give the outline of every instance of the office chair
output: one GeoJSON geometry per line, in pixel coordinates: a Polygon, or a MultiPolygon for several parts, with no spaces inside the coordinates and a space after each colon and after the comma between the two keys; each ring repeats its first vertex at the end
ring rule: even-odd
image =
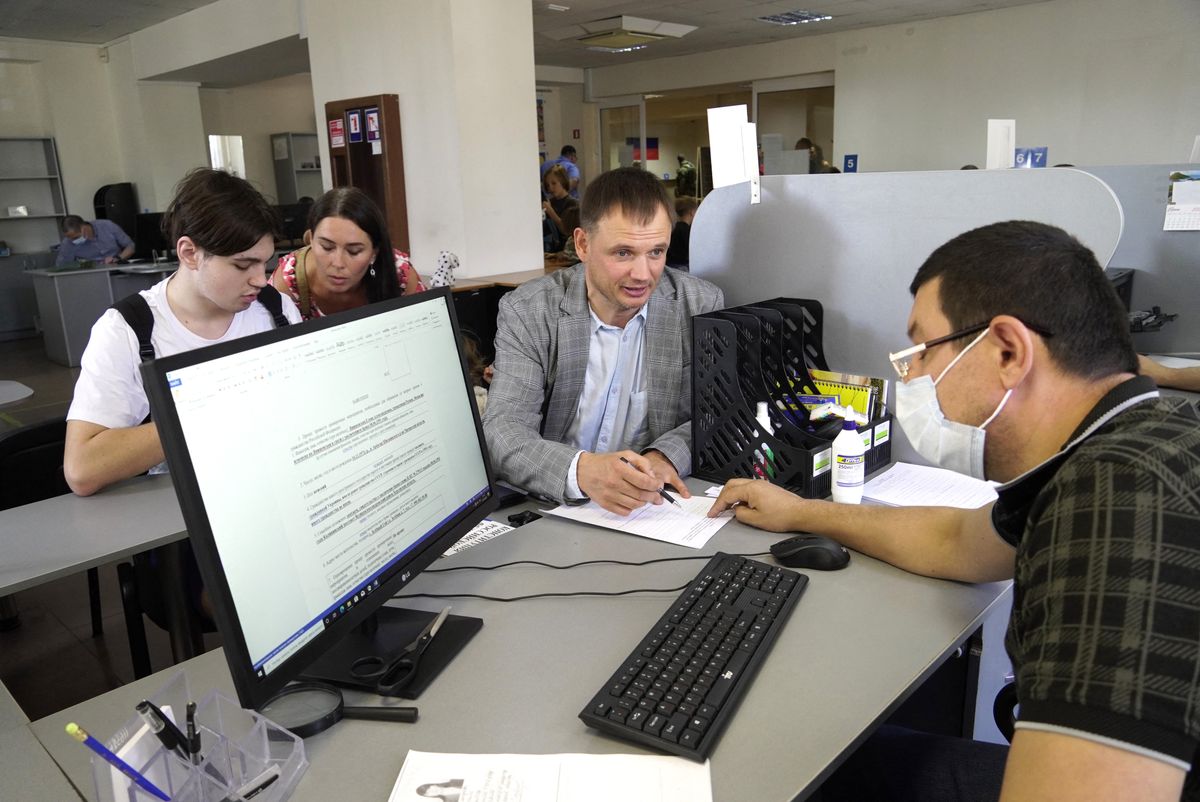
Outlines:
{"type": "MultiPolygon", "coordinates": [[[[0,435],[0,504],[0,511],[71,493],[63,475],[63,459],[66,425],[65,419],[53,419],[47,421],[22,427],[0,435]]],[[[87,572],[93,636],[100,636],[103,632],[98,573],[98,568],[90,568],[87,572]]],[[[11,614],[3,613],[7,625],[0,628],[13,628],[19,624],[11,597],[3,597],[0,601],[0,610],[9,607],[11,614]]]]}
{"type": "MultiPolygon", "coordinates": [[[[133,555],[130,562],[120,563],[117,567],[134,675],[139,679],[153,673],[143,615],[168,633],[172,632],[171,616],[163,589],[164,581],[182,581],[189,570],[195,571],[195,561],[189,541],[183,541],[133,555]],[[167,566],[176,560],[181,566],[172,573],[167,566]],[[177,578],[167,580],[173,573],[177,578]]],[[[191,653],[198,654],[203,651],[203,633],[217,631],[215,623],[204,618],[190,607],[182,613],[190,619],[191,653]]],[[[173,639],[172,648],[177,663],[187,656],[175,652],[175,643],[173,639]]]]}
{"type": "Polygon", "coordinates": [[[993,716],[997,728],[1010,744],[1015,731],[1015,723],[1017,718],[1016,709],[1018,704],[1017,693],[1014,677],[1010,674],[1005,678],[1006,682],[997,693],[993,705],[993,716]]]}

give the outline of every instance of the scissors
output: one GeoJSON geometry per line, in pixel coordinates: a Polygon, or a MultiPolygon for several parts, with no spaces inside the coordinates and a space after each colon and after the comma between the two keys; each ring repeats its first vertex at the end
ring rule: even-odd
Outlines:
{"type": "Polygon", "coordinates": [[[417,673],[420,660],[450,612],[451,607],[447,606],[423,629],[417,637],[396,655],[388,660],[378,655],[370,655],[356,659],[351,665],[350,674],[358,680],[375,680],[375,693],[386,696],[394,696],[411,684],[417,673]]]}

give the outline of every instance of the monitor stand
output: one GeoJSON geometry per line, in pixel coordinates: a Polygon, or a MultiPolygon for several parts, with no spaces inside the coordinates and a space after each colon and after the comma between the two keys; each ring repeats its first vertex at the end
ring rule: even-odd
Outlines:
{"type": "MultiPolygon", "coordinates": [[[[357,658],[368,656],[382,656],[386,659],[397,654],[407,645],[412,642],[437,614],[426,611],[385,606],[380,608],[304,671],[302,679],[317,680],[356,690],[375,692],[375,682],[357,679],[350,674],[350,667],[357,658]]],[[[449,615],[420,659],[417,675],[410,684],[397,694],[401,698],[416,699],[480,629],[483,622],[478,618],[449,615]]]]}

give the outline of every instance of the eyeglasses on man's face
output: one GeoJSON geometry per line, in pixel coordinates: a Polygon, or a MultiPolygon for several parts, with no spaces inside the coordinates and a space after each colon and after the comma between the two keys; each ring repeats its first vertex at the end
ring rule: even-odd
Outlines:
{"type": "Polygon", "coordinates": [[[889,353],[889,359],[897,373],[902,380],[908,377],[912,363],[916,356],[932,347],[968,336],[984,330],[990,325],[990,321],[971,326],[940,337],[934,338],[894,353],[889,353]]]}
{"type": "MultiPolygon", "coordinates": [[[[934,338],[894,353],[889,353],[889,359],[897,373],[902,380],[907,379],[911,369],[912,363],[916,356],[932,347],[966,337],[987,329],[991,325],[991,320],[958,330],[949,334],[934,338]]],[[[1029,329],[1046,338],[1053,336],[1049,330],[1021,321],[1029,329]]]]}

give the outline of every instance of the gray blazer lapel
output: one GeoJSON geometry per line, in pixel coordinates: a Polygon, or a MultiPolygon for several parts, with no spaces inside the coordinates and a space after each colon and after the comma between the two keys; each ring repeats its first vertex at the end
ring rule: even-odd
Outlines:
{"type": "Polygon", "coordinates": [[[683,339],[686,327],[677,298],[677,288],[668,275],[664,274],[649,302],[646,325],[646,384],[648,403],[648,426],[652,440],[676,426],[676,412],[682,371],[683,339]]]}
{"type": "Polygon", "coordinates": [[[585,275],[581,268],[569,285],[557,310],[547,310],[559,315],[557,329],[557,346],[556,373],[551,379],[551,395],[545,418],[543,437],[559,442],[565,442],[567,430],[574,417],[584,385],[589,349],[591,319],[587,303],[585,275]]]}

